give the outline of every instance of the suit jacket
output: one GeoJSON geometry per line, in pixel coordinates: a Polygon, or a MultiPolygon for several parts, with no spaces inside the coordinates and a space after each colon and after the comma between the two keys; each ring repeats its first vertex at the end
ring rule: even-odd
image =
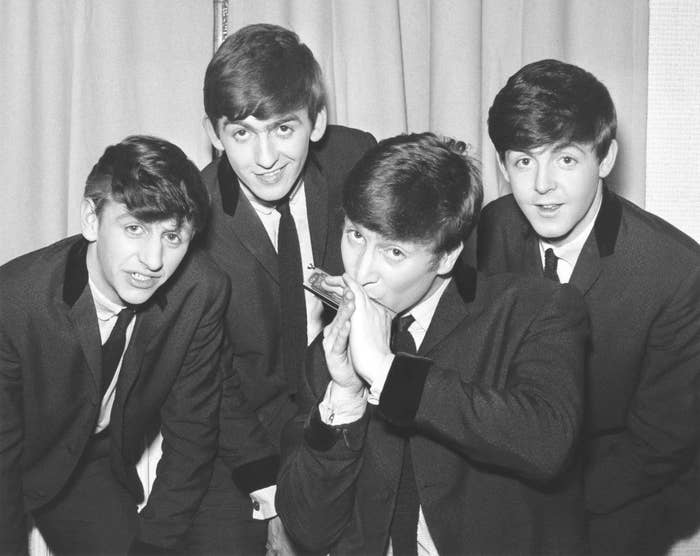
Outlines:
{"type": "Polygon", "coordinates": [[[453,280],[445,290],[416,357],[400,353],[394,360],[377,407],[368,405],[362,420],[335,428],[321,423],[317,407],[330,379],[320,341],[310,347],[303,410],[312,407],[302,435],[303,413],[288,426],[277,493],[277,508],[290,535],[311,550],[329,550],[333,554],[385,555],[403,456],[404,438],[408,437],[420,502],[431,535],[440,554],[575,554],[583,551],[582,504],[579,473],[571,464],[582,416],[583,370],[588,324],[583,301],[573,288],[557,288],[542,281],[508,275],[486,278],[469,269],[458,287],[453,280]]]}
{"type": "MultiPolygon", "coordinates": [[[[570,282],[584,294],[592,325],[592,347],[589,358],[586,439],[586,506],[596,520],[610,522],[597,540],[595,524],[592,529],[592,545],[594,552],[599,541],[609,545],[611,551],[636,553],[669,542],[669,532],[686,520],[699,494],[695,458],[700,430],[698,383],[700,372],[700,249],[698,244],[664,221],[605,189],[599,214],[575,266],[570,282]]],[[[478,259],[480,268],[490,272],[510,271],[541,276],[542,270],[537,237],[510,194],[489,204],[482,212],[478,234],[478,259]]]]}
{"type": "MultiPolygon", "coordinates": [[[[288,383],[287,375],[280,362],[280,307],[277,254],[261,222],[247,197],[241,193],[239,185],[226,157],[222,156],[204,169],[202,175],[212,199],[211,221],[202,246],[231,280],[232,295],[225,314],[227,333],[233,352],[233,367],[241,382],[234,389],[225,386],[222,405],[221,442],[220,454],[229,466],[247,470],[245,481],[234,477],[238,485],[248,491],[275,483],[278,455],[249,465],[243,464],[232,456],[233,448],[242,440],[235,436],[228,425],[227,416],[244,402],[256,412],[277,454],[282,427],[296,412],[296,385],[288,383]]],[[[370,134],[339,126],[329,126],[321,143],[312,143],[303,173],[313,254],[316,266],[338,273],[342,267],[340,259],[341,218],[340,214],[342,182],[356,161],[375,141],[370,134]]]]}
{"type": "MultiPolygon", "coordinates": [[[[66,484],[96,427],[101,401],[101,344],[96,311],[87,280],[85,257],[87,243],[77,235],[11,261],[0,269],[0,500],[0,553],[26,551],[24,514],[48,504],[66,484]]],[[[160,423],[164,440],[163,453],[148,504],[139,515],[139,541],[169,548],[186,529],[208,483],[216,447],[220,393],[219,351],[223,336],[223,314],[230,291],[228,281],[203,254],[189,254],[176,273],[137,314],[129,346],[122,362],[110,424],[112,470],[138,501],[143,499],[143,489],[134,467],[143,452],[146,434],[160,423]]]]}

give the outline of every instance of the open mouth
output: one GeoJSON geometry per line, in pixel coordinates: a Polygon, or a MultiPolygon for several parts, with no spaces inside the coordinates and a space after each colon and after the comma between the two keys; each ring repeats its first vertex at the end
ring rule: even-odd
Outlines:
{"type": "Polygon", "coordinates": [[[536,207],[540,212],[547,213],[552,213],[557,211],[562,205],[560,204],[537,204],[536,207]]]}
{"type": "Polygon", "coordinates": [[[256,176],[261,182],[268,184],[273,184],[279,182],[282,177],[284,170],[286,166],[282,167],[269,172],[261,173],[257,173],[256,176]]]}

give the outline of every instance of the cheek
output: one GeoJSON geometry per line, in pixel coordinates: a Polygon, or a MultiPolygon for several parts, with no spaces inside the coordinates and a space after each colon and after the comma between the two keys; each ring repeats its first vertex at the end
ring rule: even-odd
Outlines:
{"type": "Polygon", "coordinates": [[[356,259],[356,254],[353,249],[349,246],[347,241],[344,238],[341,242],[341,255],[344,268],[347,273],[354,277],[354,271],[356,259]]]}

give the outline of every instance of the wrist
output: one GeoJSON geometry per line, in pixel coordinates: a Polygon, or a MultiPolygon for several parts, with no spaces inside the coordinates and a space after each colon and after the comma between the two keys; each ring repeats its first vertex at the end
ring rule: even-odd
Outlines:
{"type": "Polygon", "coordinates": [[[342,404],[345,402],[356,402],[360,397],[362,399],[365,388],[362,382],[360,381],[356,384],[342,384],[335,381],[331,381],[330,386],[330,399],[334,405],[342,404]]]}

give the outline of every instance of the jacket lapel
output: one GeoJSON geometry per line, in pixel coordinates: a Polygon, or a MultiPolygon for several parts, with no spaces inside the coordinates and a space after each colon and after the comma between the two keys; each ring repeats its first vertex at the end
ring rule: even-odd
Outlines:
{"type": "Polygon", "coordinates": [[[621,204],[618,198],[605,187],[603,191],[603,197],[602,204],[594,225],[593,231],[586,240],[573,271],[570,282],[577,287],[581,293],[585,295],[597,280],[602,270],[602,260],[613,253],[617,239],[621,222],[621,204]]]}
{"type": "Polygon", "coordinates": [[[474,299],[476,291],[477,273],[473,268],[466,265],[459,270],[445,290],[439,302],[424,339],[418,351],[418,355],[427,355],[464,320],[468,313],[468,304],[474,299]]]}
{"type": "Polygon", "coordinates": [[[316,162],[311,155],[304,174],[304,183],[308,221],[314,260],[319,264],[324,261],[329,223],[329,205],[328,187],[316,162]]]}
{"type": "Polygon", "coordinates": [[[275,281],[278,281],[278,270],[277,255],[264,227],[247,197],[241,193],[238,180],[230,165],[226,156],[222,155],[219,162],[218,171],[218,178],[220,195],[223,212],[222,224],[225,232],[234,234],[242,244],[262,265],[275,281]]]}
{"type": "Polygon", "coordinates": [[[524,238],[524,248],[521,253],[520,269],[527,275],[532,276],[544,277],[544,271],[540,251],[538,238],[534,231],[528,224],[526,229],[523,230],[524,238]]]}
{"type": "Polygon", "coordinates": [[[88,285],[88,275],[86,263],[87,243],[84,239],[80,238],[70,248],[67,258],[62,293],[62,302],[68,306],[67,316],[75,328],[78,339],[93,380],[95,400],[99,398],[102,370],[101,341],[94,302],[88,285]]]}
{"type": "Polygon", "coordinates": [[[136,313],[136,319],[129,343],[125,351],[120,372],[116,395],[117,400],[125,401],[135,382],[143,365],[143,360],[147,349],[164,324],[163,306],[156,302],[150,302],[148,307],[136,313]]]}

